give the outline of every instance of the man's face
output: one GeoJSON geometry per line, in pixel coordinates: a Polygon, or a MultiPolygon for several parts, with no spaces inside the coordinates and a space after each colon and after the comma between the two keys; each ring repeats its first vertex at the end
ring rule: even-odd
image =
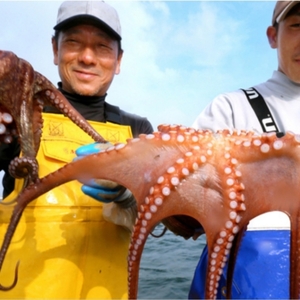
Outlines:
{"type": "Polygon", "coordinates": [[[277,48],[278,58],[278,70],[282,72],[294,82],[300,84],[300,8],[298,4],[294,13],[290,15],[278,24],[277,33],[275,27],[269,27],[267,31],[271,47],[273,48],[277,48]]]}
{"type": "Polygon", "coordinates": [[[53,38],[53,44],[54,62],[58,67],[63,89],[68,92],[88,96],[103,96],[107,91],[113,79],[115,74],[119,74],[122,54],[118,52],[118,42],[112,38],[99,28],[92,25],[82,24],[70,28],[59,33],[58,42],[57,44],[53,38]]]}

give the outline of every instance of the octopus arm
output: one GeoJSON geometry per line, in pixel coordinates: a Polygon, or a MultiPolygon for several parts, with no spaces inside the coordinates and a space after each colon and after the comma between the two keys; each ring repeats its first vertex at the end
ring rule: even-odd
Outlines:
{"type": "Polygon", "coordinates": [[[62,184],[76,179],[82,182],[86,182],[92,179],[103,179],[112,180],[130,189],[138,202],[142,202],[149,189],[162,171],[164,165],[168,165],[168,161],[173,160],[180,156],[183,150],[173,145],[167,146],[160,141],[155,140],[149,142],[145,136],[141,136],[141,140],[137,143],[136,140],[129,141],[127,145],[119,144],[112,148],[100,153],[87,156],[79,160],[70,163],[62,168],[31,184],[22,191],[16,199],[17,203],[14,209],[0,252],[0,269],[2,265],[8,248],[14,233],[22,214],[28,203],[50,190],[62,184]]]}

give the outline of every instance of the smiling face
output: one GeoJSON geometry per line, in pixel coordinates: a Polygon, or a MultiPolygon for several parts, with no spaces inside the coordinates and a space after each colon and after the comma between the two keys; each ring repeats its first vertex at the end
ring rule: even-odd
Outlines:
{"type": "Polygon", "coordinates": [[[271,47],[277,49],[278,59],[278,70],[282,72],[294,82],[300,84],[300,6],[296,5],[284,20],[280,22],[276,27],[271,26],[267,29],[267,33],[271,47]]]}
{"type": "Polygon", "coordinates": [[[95,26],[87,24],[82,24],[70,28],[59,33],[58,40],[52,39],[55,66],[58,65],[59,73],[62,83],[62,88],[66,91],[72,94],[76,94],[88,96],[101,96],[105,95],[113,79],[115,74],[119,74],[122,55],[122,51],[119,51],[119,44],[117,40],[113,39],[101,29],[95,26]]]}

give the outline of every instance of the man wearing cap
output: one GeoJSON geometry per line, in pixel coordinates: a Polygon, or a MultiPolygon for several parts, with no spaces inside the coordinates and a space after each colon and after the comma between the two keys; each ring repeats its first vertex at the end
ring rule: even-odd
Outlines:
{"type": "MultiPolygon", "coordinates": [[[[0,297],[19,299],[125,299],[127,295],[127,255],[130,235],[130,231],[123,228],[132,226],[136,211],[134,198],[129,190],[110,182],[91,182],[91,186],[84,186],[81,192],[81,183],[74,181],[53,190],[29,204],[22,217],[10,247],[0,275],[0,283],[7,286],[12,282],[12,275],[16,262],[20,261],[18,283],[12,290],[0,293],[0,297]],[[113,222],[105,222],[106,218],[113,222]]],[[[102,1],[65,1],[59,8],[52,44],[54,56],[54,62],[58,67],[61,80],[58,84],[58,88],[70,102],[92,125],[110,143],[123,142],[142,133],[150,133],[154,130],[147,119],[126,112],[106,102],[107,93],[115,74],[119,74],[123,51],[121,47],[121,28],[118,15],[114,8],[102,1]]],[[[70,121],[52,108],[46,107],[43,116],[44,121],[42,141],[37,156],[39,164],[39,176],[42,177],[56,170],[74,159],[77,148],[83,146],[78,152],[78,156],[100,151],[97,145],[89,137],[70,121]]],[[[19,144],[0,145],[0,166],[5,171],[4,182],[4,196],[7,201],[14,199],[22,187],[22,181],[11,177],[7,171],[8,162],[19,153],[19,144]]],[[[0,206],[0,230],[3,237],[11,212],[11,206],[0,206]]]]}
{"type": "MultiPolygon", "coordinates": [[[[266,132],[276,132],[279,137],[288,131],[299,133],[300,106],[300,6],[299,1],[278,1],[273,12],[272,25],[267,28],[267,35],[271,48],[277,49],[278,59],[278,68],[269,80],[261,84],[241,90],[219,95],[210,103],[198,117],[193,124],[194,128],[209,129],[214,131],[224,129],[251,130],[259,133],[266,132]]],[[[273,211],[258,217],[251,221],[243,238],[236,262],[231,293],[231,298],[244,299],[264,299],[268,298],[285,299],[289,298],[289,249],[290,237],[288,217],[273,211]]],[[[205,248],[196,269],[189,295],[190,299],[204,298],[206,269],[207,265],[207,248],[205,248]]],[[[221,277],[216,298],[226,298],[227,265],[221,277]]]]}

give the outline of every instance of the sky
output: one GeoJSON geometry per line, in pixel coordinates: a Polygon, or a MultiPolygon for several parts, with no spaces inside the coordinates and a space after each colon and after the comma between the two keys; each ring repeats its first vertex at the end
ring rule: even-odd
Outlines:
{"type": "MultiPolygon", "coordinates": [[[[273,70],[277,69],[277,57],[276,50],[270,48],[266,35],[266,29],[270,24],[275,1],[131,1],[123,0],[121,1],[106,1],[118,11],[122,27],[122,45],[124,52],[120,74],[116,76],[108,92],[107,101],[125,110],[148,118],[154,128],[163,123],[191,126],[197,116],[213,98],[222,93],[249,87],[267,80],[271,77],[273,70]]],[[[57,68],[53,63],[51,40],[53,33],[53,27],[56,23],[57,11],[61,1],[0,1],[0,49],[12,51],[18,56],[30,62],[34,69],[44,75],[56,85],[59,80],[57,68]]]]}

